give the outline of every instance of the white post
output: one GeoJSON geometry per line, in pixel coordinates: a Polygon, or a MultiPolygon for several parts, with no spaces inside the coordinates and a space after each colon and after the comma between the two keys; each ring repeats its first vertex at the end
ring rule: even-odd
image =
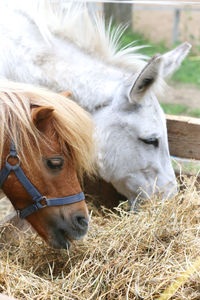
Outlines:
{"type": "Polygon", "coordinates": [[[128,26],[132,27],[132,4],[122,3],[104,3],[104,12],[106,19],[110,19],[108,18],[112,17],[114,22],[118,24],[120,23],[124,24],[128,24],[128,26]]]}
{"type": "Polygon", "coordinates": [[[174,17],[173,32],[173,44],[176,44],[178,42],[179,38],[179,29],[180,13],[180,8],[175,8],[174,13],[174,17]]]}

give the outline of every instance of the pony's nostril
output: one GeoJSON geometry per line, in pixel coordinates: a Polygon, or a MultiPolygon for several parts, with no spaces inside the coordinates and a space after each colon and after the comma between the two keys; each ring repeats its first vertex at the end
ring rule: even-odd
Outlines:
{"type": "Polygon", "coordinates": [[[75,216],[74,217],[74,222],[75,226],[76,226],[81,229],[85,229],[83,230],[87,229],[89,221],[88,223],[88,219],[81,215],[77,215],[75,216]]]}
{"type": "Polygon", "coordinates": [[[84,226],[88,226],[88,221],[83,217],[77,217],[77,221],[79,225],[84,226]]]}

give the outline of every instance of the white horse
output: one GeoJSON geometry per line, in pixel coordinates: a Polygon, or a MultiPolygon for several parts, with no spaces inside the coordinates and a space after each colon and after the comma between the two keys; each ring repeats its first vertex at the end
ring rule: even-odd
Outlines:
{"type": "Polygon", "coordinates": [[[63,1],[27,0],[2,0],[0,10],[0,75],[13,80],[37,84],[46,86],[56,91],[71,90],[75,100],[92,114],[96,124],[99,147],[98,168],[100,176],[107,182],[111,182],[117,190],[128,198],[131,206],[140,194],[144,196],[153,192],[162,192],[164,198],[176,190],[176,181],[169,154],[165,116],[156,97],[165,77],[170,75],[178,68],[190,49],[190,45],[186,43],[163,55],[156,55],[147,63],[142,55],[137,54],[138,48],[133,46],[119,50],[119,38],[124,30],[119,27],[112,31],[110,25],[107,30],[103,18],[94,14],[90,17],[84,5],[65,5],[63,1]]]}

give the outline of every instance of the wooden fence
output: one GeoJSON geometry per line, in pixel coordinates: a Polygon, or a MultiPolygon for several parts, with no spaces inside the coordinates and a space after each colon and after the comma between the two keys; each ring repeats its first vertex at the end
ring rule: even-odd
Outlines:
{"type": "Polygon", "coordinates": [[[178,116],[167,115],[167,119],[168,137],[170,153],[171,155],[176,156],[183,158],[186,158],[200,160],[200,119],[190,117],[178,116]]]}

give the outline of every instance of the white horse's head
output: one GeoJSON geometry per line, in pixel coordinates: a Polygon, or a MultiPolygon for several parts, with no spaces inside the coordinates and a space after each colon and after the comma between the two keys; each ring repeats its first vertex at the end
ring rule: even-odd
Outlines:
{"type": "Polygon", "coordinates": [[[100,175],[107,181],[112,183],[115,188],[129,199],[131,205],[133,205],[135,199],[140,195],[145,196],[150,195],[154,192],[162,192],[163,198],[176,193],[176,178],[172,166],[169,153],[165,116],[158,102],[154,92],[162,82],[163,78],[173,73],[180,65],[182,61],[189,51],[190,47],[189,43],[185,43],[166,54],[153,57],[140,73],[135,74],[131,84],[127,81],[120,84],[115,91],[113,98],[112,104],[100,109],[95,115],[95,119],[98,124],[98,137],[101,150],[99,156],[100,175]]]}

